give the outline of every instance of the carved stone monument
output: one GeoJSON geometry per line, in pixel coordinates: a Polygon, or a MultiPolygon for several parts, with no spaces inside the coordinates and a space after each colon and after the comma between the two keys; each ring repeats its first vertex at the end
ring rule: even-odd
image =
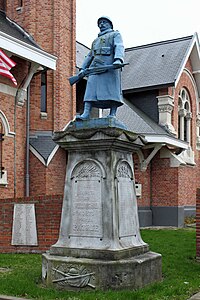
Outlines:
{"type": "Polygon", "coordinates": [[[161,280],[162,275],[161,268],[161,255],[149,251],[149,247],[142,239],[140,235],[135,187],[132,153],[138,150],[143,145],[144,141],[142,137],[128,131],[114,118],[101,119],[72,122],[65,131],[55,133],[54,140],[68,152],[68,157],[65,186],[61,221],[59,238],[56,244],[51,247],[48,253],[43,254],[42,276],[43,280],[47,285],[70,290],[80,290],[135,289],[140,288],[150,283],[161,280]]]}
{"type": "Polygon", "coordinates": [[[35,211],[35,205],[33,204],[15,204],[14,207],[13,227],[12,228],[12,238],[11,245],[17,245],[36,246],[38,245],[37,236],[36,222],[35,211]]]}

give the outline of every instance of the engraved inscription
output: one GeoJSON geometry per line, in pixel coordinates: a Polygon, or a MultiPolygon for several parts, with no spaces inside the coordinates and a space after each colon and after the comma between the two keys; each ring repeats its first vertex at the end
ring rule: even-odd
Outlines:
{"type": "Polygon", "coordinates": [[[12,245],[30,245],[34,246],[38,245],[37,238],[36,224],[35,213],[35,209],[34,204],[15,204],[14,207],[14,216],[13,220],[12,237],[12,245]]]}
{"type": "Polygon", "coordinates": [[[128,163],[129,162],[120,162],[117,168],[117,188],[118,192],[119,214],[119,237],[124,237],[131,236],[135,235],[136,226],[135,221],[136,207],[134,199],[135,196],[134,193],[133,183],[134,184],[132,177],[133,177],[131,168],[128,163]]]}
{"type": "Polygon", "coordinates": [[[97,165],[93,162],[86,162],[80,165],[80,168],[77,169],[75,175],[73,179],[73,185],[72,189],[73,193],[72,195],[71,214],[71,219],[70,236],[102,237],[102,213],[101,190],[101,173],[97,165]]]}

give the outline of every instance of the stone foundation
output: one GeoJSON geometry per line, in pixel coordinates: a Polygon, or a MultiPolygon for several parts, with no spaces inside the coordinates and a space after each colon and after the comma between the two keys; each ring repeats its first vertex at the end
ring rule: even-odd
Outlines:
{"type": "Polygon", "coordinates": [[[162,276],[161,255],[149,251],[149,252],[137,256],[122,259],[114,261],[105,259],[106,260],[82,258],[78,258],[55,256],[47,254],[43,254],[43,264],[42,277],[48,286],[57,287],[55,288],[70,290],[107,290],[111,289],[115,290],[126,289],[136,289],[141,288],[148,284],[161,280],[162,276]]]}

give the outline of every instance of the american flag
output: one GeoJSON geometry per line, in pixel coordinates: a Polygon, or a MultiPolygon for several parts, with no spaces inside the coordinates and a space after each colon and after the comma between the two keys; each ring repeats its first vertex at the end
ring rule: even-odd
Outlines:
{"type": "Polygon", "coordinates": [[[11,79],[14,84],[17,85],[17,81],[16,80],[9,70],[17,64],[12,60],[0,49],[0,75],[1,75],[10,79],[11,79]]]}

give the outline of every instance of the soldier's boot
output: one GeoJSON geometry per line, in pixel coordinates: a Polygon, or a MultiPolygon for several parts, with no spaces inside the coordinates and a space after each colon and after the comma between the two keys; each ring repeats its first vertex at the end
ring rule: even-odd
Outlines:
{"type": "Polygon", "coordinates": [[[119,107],[116,106],[114,106],[110,108],[110,112],[108,116],[106,117],[116,117],[117,108],[119,107]]]}
{"type": "Polygon", "coordinates": [[[76,117],[77,120],[85,120],[89,119],[91,110],[92,108],[92,103],[88,101],[87,100],[84,104],[84,110],[83,114],[80,114],[82,115],[76,117]]]}

